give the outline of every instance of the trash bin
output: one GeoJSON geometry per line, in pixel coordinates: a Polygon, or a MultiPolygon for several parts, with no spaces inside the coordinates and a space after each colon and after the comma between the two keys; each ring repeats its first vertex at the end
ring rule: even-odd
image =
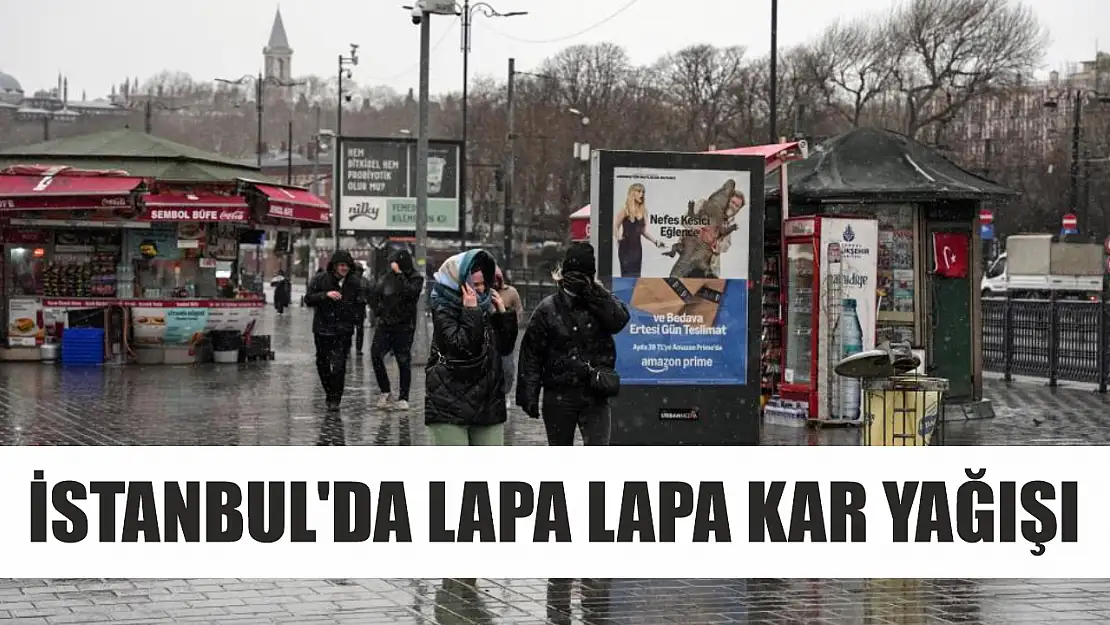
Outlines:
{"type": "Polygon", "coordinates": [[[920,367],[920,362],[907,345],[896,344],[851,355],[840,362],[835,369],[837,375],[859,379],[863,392],[863,428],[861,443],[866,446],[925,446],[942,442],[943,435],[934,435],[938,430],[943,431],[944,415],[944,395],[949,387],[949,380],[910,373],[920,367]]]}

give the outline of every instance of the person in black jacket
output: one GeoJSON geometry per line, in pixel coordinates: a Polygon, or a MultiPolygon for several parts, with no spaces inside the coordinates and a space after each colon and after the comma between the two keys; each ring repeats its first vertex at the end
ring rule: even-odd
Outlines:
{"type": "Polygon", "coordinates": [[[411,353],[417,314],[417,304],[422,292],[424,279],[415,268],[411,254],[406,249],[397,249],[391,253],[389,270],[377,280],[370,291],[369,299],[375,322],[375,329],[371,347],[371,361],[380,394],[378,408],[388,409],[407,410],[411,383],[411,353]],[[393,353],[399,372],[399,392],[395,402],[391,394],[391,387],[384,359],[387,353],[393,353]]]}
{"type": "Polygon", "coordinates": [[[549,445],[573,445],[576,428],[580,430],[585,445],[609,445],[611,417],[607,398],[591,390],[589,376],[592,367],[614,369],[616,361],[614,336],[626,327],[630,317],[627,307],[595,280],[596,266],[593,247],[587,243],[575,243],[568,250],[557,275],[558,291],[542,300],[533,313],[520,347],[516,403],[532,418],[543,417],[549,445]],[[542,409],[540,402],[541,388],[543,392],[542,409]]]}
{"type": "Polygon", "coordinates": [[[493,283],[496,265],[491,255],[483,250],[471,250],[448,258],[435,274],[432,287],[433,339],[426,371],[425,420],[434,445],[477,446],[504,445],[503,427],[507,419],[502,357],[513,353],[518,331],[516,315],[506,309],[498,294],[487,286],[493,283]]]}
{"type": "Polygon", "coordinates": [[[349,252],[338,249],[328,263],[326,272],[317,274],[309,285],[305,298],[306,305],[315,308],[313,324],[316,352],[316,365],[325,392],[328,410],[338,410],[344,390],[347,359],[352,335],[358,315],[362,290],[361,283],[352,272],[354,261],[349,252]]]}
{"type": "Polygon", "coordinates": [[[367,307],[369,299],[369,280],[365,275],[365,269],[361,263],[356,263],[352,270],[352,274],[359,280],[360,292],[357,309],[354,332],[354,346],[356,355],[361,355],[363,351],[365,332],[365,328],[367,313],[367,307]]]}

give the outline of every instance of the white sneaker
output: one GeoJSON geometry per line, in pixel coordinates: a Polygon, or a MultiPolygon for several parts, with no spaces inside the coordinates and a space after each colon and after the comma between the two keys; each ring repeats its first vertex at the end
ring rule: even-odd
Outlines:
{"type": "Polygon", "coordinates": [[[409,411],[409,402],[406,400],[399,400],[391,407],[395,410],[400,411],[409,411]]]}
{"type": "Polygon", "coordinates": [[[379,398],[377,403],[377,407],[383,409],[390,409],[392,401],[392,397],[390,393],[382,393],[379,398]]]}

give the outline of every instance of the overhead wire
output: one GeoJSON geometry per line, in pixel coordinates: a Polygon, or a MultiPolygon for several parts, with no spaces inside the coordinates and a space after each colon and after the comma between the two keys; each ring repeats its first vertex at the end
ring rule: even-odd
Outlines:
{"type": "Polygon", "coordinates": [[[573,39],[597,29],[611,21],[639,2],[641,0],[630,0],[611,14],[597,22],[585,28],[570,34],[548,39],[527,39],[508,34],[490,26],[487,21],[484,27],[501,37],[516,42],[530,44],[547,44],[564,42],[573,39]]]}
{"type": "MultiPolygon", "coordinates": [[[[419,59],[416,63],[404,70],[394,75],[382,77],[374,76],[362,76],[362,80],[369,80],[381,82],[388,82],[400,78],[409,74],[414,71],[418,70],[420,64],[419,59]]],[[[460,21],[457,15],[448,25],[444,33],[429,49],[429,57],[431,57],[453,31],[454,26],[460,21]]]]}

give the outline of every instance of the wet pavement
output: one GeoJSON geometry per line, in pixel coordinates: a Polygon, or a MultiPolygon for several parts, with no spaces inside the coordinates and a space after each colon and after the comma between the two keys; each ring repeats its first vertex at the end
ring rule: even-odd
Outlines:
{"type": "MultiPolygon", "coordinates": [[[[476,589],[455,580],[0,580],[0,621],[31,625],[72,623],[383,624],[499,625],[626,624],[881,625],[1047,623],[1110,623],[1110,581],[1026,580],[479,580],[476,589]]],[[[262,331],[274,334],[278,360],[266,364],[70,369],[38,364],[0,365],[0,445],[425,445],[428,441],[417,409],[410,414],[384,413],[372,406],[375,395],[368,358],[352,360],[341,421],[322,420],[323,397],[314,372],[306,310],[296,309],[282,319],[268,312],[262,331]]],[[[1006,384],[989,378],[985,391],[997,414],[995,419],[966,422],[958,411],[949,411],[948,444],[1110,444],[1110,400],[1082,386],[1051,388],[1036,380],[1006,384]]],[[[859,444],[856,430],[765,427],[764,445],[816,445],[859,444]]],[[[513,445],[543,445],[541,424],[515,411],[507,430],[513,445]]],[[[415,409],[422,404],[422,372],[417,371],[412,398],[415,409]]]]}

